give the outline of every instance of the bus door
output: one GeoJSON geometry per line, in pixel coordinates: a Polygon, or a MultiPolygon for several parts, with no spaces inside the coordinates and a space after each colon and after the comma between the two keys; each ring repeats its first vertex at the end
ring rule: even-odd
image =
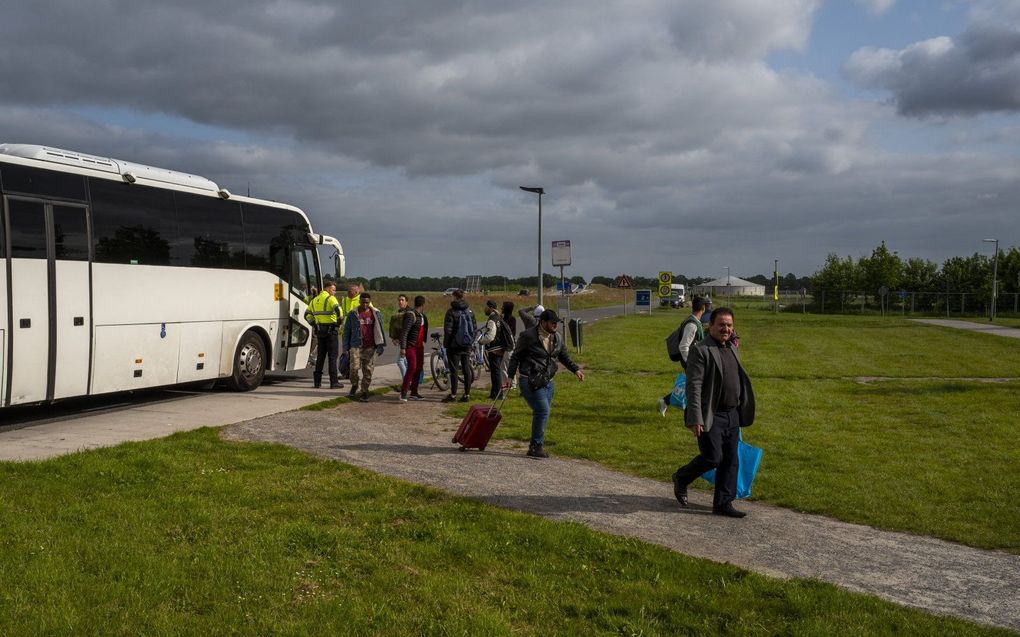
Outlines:
{"type": "Polygon", "coordinates": [[[9,362],[7,404],[27,403],[87,394],[91,354],[90,248],[86,206],[9,196],[4,200],[7,214],[10,293],[8,342],[9,362]]]}
{"type": "Polygon", "coordinates": [[[285,301],[289,318],[282,327],[285,347],[277,349],[277,368],[290,370],[306,368],[310,348],[310,328],[303,315],[318,280],[317,258],[314,247],[303,245],[291,245],[288,249],[288,269],[287,273],[289,294],[285,301]]]}

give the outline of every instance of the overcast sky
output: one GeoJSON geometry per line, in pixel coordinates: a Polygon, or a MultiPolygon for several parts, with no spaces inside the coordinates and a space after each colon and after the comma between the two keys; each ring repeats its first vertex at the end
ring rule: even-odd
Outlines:
{"type": "Polygon", "coordinates": [[[768,273],[777,257],[783,273],[812,274],[829,252],[860,257],[883,240],[901,255],[942,260],[987,249],[981,238],[998,237],[1003,246],[1020,244],[1020,0],[565,0],[547,1],[425,0],[395,4],[366,0],[7,0],[0,26],[0,142],[38,143],[200,174],[233,191],[292,203],[306,210],[315,228],[342,240],[350,275],[533,274],[537,268],[537,196],[519,191],[518,185],[543,186],[543,263],[551,273],[550,241],[567,238],[573,245],[572,275],[654,274],[658,269],[712,277],[768,273]]]}

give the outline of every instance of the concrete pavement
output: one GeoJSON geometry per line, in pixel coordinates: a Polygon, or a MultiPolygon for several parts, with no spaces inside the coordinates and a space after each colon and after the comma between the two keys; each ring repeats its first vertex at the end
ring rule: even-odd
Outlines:
{"type": "MultiPolygon", "coordinates": [[[[20,461],[39,460],[78,451],[167,436],[173,433],[208,426],[220,426],[297,409],[304,406],[346,394],[349,388],[349,381],[342,390],[313,389],[311,378],[270,379],[254,391],[242,393],[219,390],[203,392],[182,392],[180,400],[166,400],[110,410],[55,419],[31,426],[0,433],[0,461],[20,461]]],[[[372,388],[395,384],[400,379],[396,364],[376,366],[372,388]]]]}
{"type": "Polygon", "coordinates": [[[1020,329],[1007,327],[990,323],[978,323],[969,321],[940,319],[910,319],[920,323],[985,333],[1012,338],[1016,338],[1020,339],[1020,329]]]}

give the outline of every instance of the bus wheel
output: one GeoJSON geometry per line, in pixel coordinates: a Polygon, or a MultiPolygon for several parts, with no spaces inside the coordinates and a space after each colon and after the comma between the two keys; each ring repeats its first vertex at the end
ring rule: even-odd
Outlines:
{"type": "Polygon", "coordinates": [[[232,374],[228,381],[228,385],[235,391],[251,391],[260,385],[264,377],[266,369],[266,360],[265,347],[261,338],[252,331],[246,331],[242,337],[235,353],[232,374]]]}

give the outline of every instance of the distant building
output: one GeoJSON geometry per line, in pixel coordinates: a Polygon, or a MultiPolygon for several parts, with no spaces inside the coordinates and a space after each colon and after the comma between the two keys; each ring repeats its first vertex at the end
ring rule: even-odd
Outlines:
{"type": "Polygon", "coordinates": [[[758,284],[733,276],[721,278],[698,285],[692,286],[693,293],[697,295],[709,295],[713,300],[714,305],[718,306],[722,303],[721,299],[727,296],[756,296],[763,297],[765,293],[765,286],[758,284]]]}

